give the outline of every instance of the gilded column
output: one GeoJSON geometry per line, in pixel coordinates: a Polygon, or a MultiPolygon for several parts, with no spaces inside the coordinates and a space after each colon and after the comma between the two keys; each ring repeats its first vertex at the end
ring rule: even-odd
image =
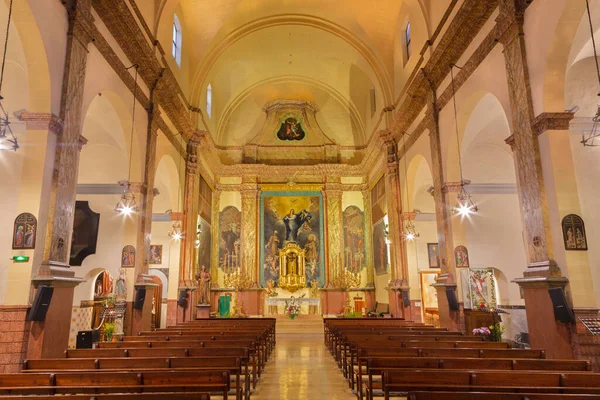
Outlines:
{"type": "Polygon", "coordinates": [[[363,199],[364,215],[365,250],[366,254],[367,276],[367,280],[366,287],[371,288],[375,287],[374,280],[373,249],[372,234],[371,194],[369,190],[362,190],[363,199]]]}
{"type": "Polygon", "coordinates": [[[217,189],[213,192],[212,201],[212,238],[211,261],[210,269],[212,280],[211,287],[215,288],[219,287],[218,281],[219,267],[219,248],[220,238],[219,225],[220,203],[220,199],[221,191],[217,189]]]}
{"type": "Polygon", "coordinates": [[[188,140],[186,147],[186,164],[184,194],[183,213],[183,222],[182,226],[185,234],[181,244],[181,250],[179,274],[179,287],[184,288],[195,287],[196,262],[195,257],[195,248],[198,219],[199,196],[198,148],[202,135],[199,131],[188,140]]]}
{"type": "Polygon", "coordinates": [[[241,231],[242,253],[242,269],[245,273],[252,281],[254,286],[258,286],[258,275],[257,271],[258,265],[257,253],[258,247],[258,187],[255,177],[244,177],[241,186],[242,212],[241,231]]]}
{"type": "Polygon", "coordinates": [[[523,290],[527,314],[528,328],[532,347],[548,349],[548,358],[573,358],[572,330],[570,326],[555,319],[553,303],[548,294],[548,288],[564,288],[568,283],[568,278],[561,276],[561,271],[554,259],[552,242],[538,140],[532,128],[534,120],[523,28],[524,14],[524,4],[516,0],[501,0],[497,22],[501,33],[500,41],[504,47],[504,56],[512,118],[512,128],[513,132],[511,144],[513,153],[528,265],[524,272],[524,277],[515,280],[523,290]]]}
{"type": "Polygon", "coordinates": [[[327,247],[328,251],[328,264],[327,269],[329,272],[329,279],[333,279],[334,276],[340,272],[343,267],[342,260],[343,249],[342,232],[342,188],[337,177],[338,181],[330,182],[326,182],[324,189],[325,189],[327,222],[327,235],[328,243],[327,247]]]}
{"type": "Polygon", "coordinates": [[[386,150],[387,162],[386,167],[385,178],[388,213],[389,237],[390,242],[391,274],[390,287],[400,287],[407,286],[407,273],[402,221],[401,217],[402,211],[401,197],[399,177],[399,160],[397,154],[397,145],[394,139],[389,132],[381,131],[380,137],[386,150]]]}
{"type": "Polygon", "coordinates": [[[144,169],[144,178],[143,182],[140,186],[140,203],[138,221],[137,247],[139,255],[136,260],[136,284],[143,284],[153,282],[148,278],[150,252],[152,223],[153,201],[155,194],[154,184],[156,169],[156,148],[158,133],[158,126],[157,121],[160,116],[158,109],[148,113],[148,126],[146,138],[146,149],[144,169]]]}
{"type": "Polygon", "coordinates": [[[79,157],[82,146],[86,141],[82,136],[82,105],[88,49],[91,39],[87,27],[93,25],[93,18],[91,14],[91,0],[78,0],[73,2],[68,9],[69,25],[67,36],[67,48],[64,72],[60,115],[63,125],[57,136],[52,183],[49,198],[47,202],[49,206],[43,260],[34,280],[35,283],[46,276],[60,276],[73,277],[74,273],[69,266],[69,260],[74,214],[79,157]]]}

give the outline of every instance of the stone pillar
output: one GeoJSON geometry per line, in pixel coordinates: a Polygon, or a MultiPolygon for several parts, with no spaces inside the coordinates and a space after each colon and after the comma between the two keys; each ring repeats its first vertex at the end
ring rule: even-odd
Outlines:
{"type": "Polygon", "coordinates": [[[372,227],[372,212],[371,195],[370,191],[365,189],[366,190],[362,190],[363,199],[364,215],[365,250],[366,254],[367,280],[365,287],[370,288],[375,288],[374,277],[373,252],[372,227]]]}
{"type": "Polygon", "coordinates": [[[554,287],[565,287],[568,282],[567,278],[562,276],[561,271],[554,259],[543,176],[540,159],[539,143],[532,129],[533,111],[523,29],[524,8],[520,1],[514,0],[500,0],[500,11],[497,22],[501,32],[500,41],[504,47],[504,54],[512,119],[513,134],[510,143],[513,150],[519,198],[523,224],[523,234],[528,262],[524,277],[515,280],[523,289],[527,313],[528,325],[532,348],[546,348],[548,358],[573,358],[573,353],[570,341],[570,325],[555,321],[553,305],[548,294],[548,289],[554,287]]]}
{"type": "Polygon", "coordinates": [[[401,216],[402,212],[399,167],[398,148],[395,140],[387,130],[380,133],[380,138],[386,150],[386,167],[385,178],[388,216],[390,248],[391,277],[388,294],[391,314],[396,317],[411,319],[410,306],[405,308],[403,300],[404,293],[409,290],[407,278],[407,262],[405,244],[403,238],[403,228],[401,216]]]}
{"type": "MultiPolygon", "coordinates": [[[[152,288],[156,285],[149,275],[149,263],[151,239],[153,200],[158,193],[154,188],[156,169],[156,149],[158,133],[158,125],[159,111],[155,109],[148,112],[148,121],[144,170],[144,182],[139,186],[140,198],[138,220],[137,251],[136,263],[134,275],[135,279],[133,299],[134,304],[140,290],[146,290],[146,297],[142,310],[136,310],[132,306],[131,333],[135,335],[140,331],[147,331],[151,329],[151,301],[152,288]]],[[[137,192],[135,185],[131,185],[133,191],[137,192]]]]}
{"type": "Polygon", "coordinates": [[[84,280],[75,277],[75,272],[69,267],[69,260],[76,195],[77,176],[80,151],[86,140],[81,136],[82,128],[82,105],[88,49],[86,48],[91,40],[87,27],[93,25],[93,18],[91,14],[91,0],[76,0],[71,2],[68,8],[69,24],[67,35],[67,46],[62,91],[60,118],[64,124],[57,137],[51,188],[47,203],[49,207],[44,245],[43,260],[32,280],[32,284],[36,289],[40,284],[54,287],[53,297],[45,321],[32,323],[29,339],[28,358],[59,357],[68,344],[74,288],[84,280]]]}
{"type": "Polygon", "coordinates": [[[440,326],[455,330],[459,330],[459,312],[450,310],[447,298],[447,290],[457,292],[456,273],[453,252],[451,216],[447,189],[444,184],[444,175],[440,140],[439,117],[437,110],[437,99],[434,91],[432,95],[433,100],[429,105],[428,113],[425,118],[429,118],[430,147],[432,162],[433,194],[436,212],[436,220],[438,235],[438,245],[440,257],[440,264],[441,273],[435,286],[437,291],[440,326]]]}
{"type": "Polygon", "coordinates": [[[199,182],[198,159],[198,147],[200,143],[201,135],[197,132],[193,137],[188,140],[186,147],[186,164],[184,190],[183,215],[182,228],[184,232],[184,236],[181,242],[180,253],[178,293],[183,290],[188,291],[188,297],[187,308],[184,309],[178,306],[177,318],[177,322],[189,321],[195,319],[195,294],[196,282],[195,278],[196,270],[196,256],[195,245],[197,238],[199,203],[199,182]]]}
{"type": "MultiPolygon", "coordinates": [[[[219,229],[220,201],[221,191],[217,189],[213,191],[212,202],[212,236],[211,263],[210,270],[212,279],[211,286],[213,288],[219,288],[218,280],[219,268],[219,250],[220,234],[219,229]]],[[[213,312],[217,310],[217,304],[212,304],[213,308],[213,312]]]]}

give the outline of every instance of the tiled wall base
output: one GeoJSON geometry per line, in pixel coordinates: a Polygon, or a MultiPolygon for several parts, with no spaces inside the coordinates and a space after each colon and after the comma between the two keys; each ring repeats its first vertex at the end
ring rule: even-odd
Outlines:
{"type": "Polygon", "coordinates": [[[27,349],[27,345],[29,340],[30,322],[25,322],[28,306],[0,306],[0,373],[12,373],[20,371],[22,362],[26,357],[27,349]]]}

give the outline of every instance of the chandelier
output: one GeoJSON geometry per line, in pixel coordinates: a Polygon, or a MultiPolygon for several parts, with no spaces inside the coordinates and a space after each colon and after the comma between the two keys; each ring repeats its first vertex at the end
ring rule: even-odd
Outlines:
{"type": "Polygon", "coordinates": [[[460,189],[457,195],[457,202],[453,208],[453,212],[463,217],[468,216],[478,211],[478,206],[473,201],[470,193],[466,187],[471,182],[463,180],[461,153],[457,114],[456,97],[453,69],[454,67],[462,69],[454,64],[451,64],[450,67],[452,92],[453,96],[453,106],[455,122],[455,127],[457,144],[458,160],[460,176],[460,189]]]}
{"type": "MultiPolygon", "coordinates": [[[[595,147],[599,145],[595,143],[595,139],[600,136],[599,121],[600,123],[600,105],[599,103],[596,113],[592,118],[592,126],[591,130],[587,133],[584,131],[581,143],[585,146],[595,147]]],[[[595,41],[590,9],[589,0],[586,0],[586,5],[590,31],[596,69],[598,82],[600,87],[600,67],[598,62],[598,58],[595,41]]],[[[600,97],[600,92],[596,94],[600,97]]]]}
{"type": "MultiPolygon", "coordinates": [[[[410,218],[408,218],[404,226],[403,233],[402,235],[403,239],[411,241],[415,239],[420,236],[410,218]]],[[[410,210],[410,196],[408,192],[408,184],[407,165],[406,142],[406,138],[407,132],[402,135],[403,140],[404,156],[403,154],[404,162],[404,170],[405,192],[407,195],[407,210],[410,210]]]]}
{"type": "Polygon", "coordinates": [[[131,189],[131,173],[132,155],[135,124],[135,118],[136,98],[137,90],[138,64],[134,64],[126,69],[128,70],[135,67],[135,73],[133,93],[132,119],[130,139],[129,159],[128,176],[128,180],[119,182],[120,185],[125,187],[124,192],[114,208],[115,211],[126,216],[136,213],[139,211],[135,198],[135,196],[131,189]]]}
{"type": "Polygon", "coordinates": [[[1,110],[0,119],[0,150],[12,150],[16,151],[19,147],[17,139],[11,128],[8,115],[2,103],[4,98],[1,94],[6,60],[8,43],[10,27],[12,12],[13,0],[11,0],[9,7],[8,18],[6,30],[6,35],[5,39],[3,56],[0,74],[0,112],[1,110]]]}

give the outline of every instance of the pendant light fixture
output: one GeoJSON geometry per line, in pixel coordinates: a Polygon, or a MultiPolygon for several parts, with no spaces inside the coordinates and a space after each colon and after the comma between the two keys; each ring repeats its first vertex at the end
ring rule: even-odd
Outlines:
{"type": "Polygon", "coordinates": [[[470,182],[463,179],[460,143],[457,112],[455,86],[453,70],[454,67],[462,69],[454,64],[450,64],[451,84],[453,99],[453,104],[457,145],[458,159],[460,178],[460,189],[457,195],[457,202],[453,208],[453,212],[458,214],[463,217],[468,216],[478,211],[478,206],[473,201],[470,193],[466,187],[470,182]]]}
{"type": "Polygon", "coordinates": [[[128,180],[119,182],[119,184],[125,188],[124,192],[114,209],[117,212],[127,216],[138,212],[139,210],[136,202],[134,193],[131,189],[131,173],[132,155],[135,125],[135,119],[136,97],[137,92],[138,64],[134,64],[126,69],[128,70],[135,67],[135,73],[133,93],[132,122],[130,138],[129,164],[128,173],[128,180]]]}
{"type": "Polygon", "coordinates": [[[12,14],[13,0],[11,0],[9,6],[8,19],[6,28],[6,32],[2,62],[0,74],[0,150],[12,150],[16,151],[19,147],[17,139],[11,128],[9,118],[2,102],[4,98],[2,95],[2,88],[5,68],[9,35],[12,14]]]}
{"type": "MultiPolygon", "coordinates": [[[[600,135],[600,103],[598,106],[596,113],[592,118],[592,127],[590,131],[583,133],[583,137],[581,143],[585,146],[591,146],[589,147],[599,146],[595,142],[600,135]]],[[[591,38],[597,75],[598,85],[599,90],[600,88],[600,69],[594,35],[594,31],[591,16],[590,8],[589,4],[589,0],[586,0],[586,6],[591,38]]],[[[600,92],[596,94],[600,97],[600,92]]]]}
{"type": "MultiPolygon", "coordinates": [[[[403,239],[411,241],[414,240],[420,236],[410,218],[408,218],[404,226],[403,235],[403,239]]],[[[403,143],[404,153],[403,157],[404,161],[404,170],[405,192],[407,195],[407,210],[410,210],[410,196],[408,192],[408,186],[407,165],[406,142],[406,137],[407,133],[404,133],[402,137],[403,139],[403,143]]]]}
{"type": "MultiPolygon", "coordinates": [[[[185,235],[182,228],[181,221],[178,215],[172,225],[171,229],[168,233],[168,236],[172,239],[178,241],[184,238],[185,235]]],[[[182,163],[183,157],[180,153],[180,157],[178,173],[178,178],[180,181],[180,175],[182,168],[182,163]]],[[[180,185],[178,185],[177,198],[177,207],[180,208],[180,185]]],[[[180,133],[182,140],[181,144],[184,148],[184,142],[182,133],[180,133]]]]}

